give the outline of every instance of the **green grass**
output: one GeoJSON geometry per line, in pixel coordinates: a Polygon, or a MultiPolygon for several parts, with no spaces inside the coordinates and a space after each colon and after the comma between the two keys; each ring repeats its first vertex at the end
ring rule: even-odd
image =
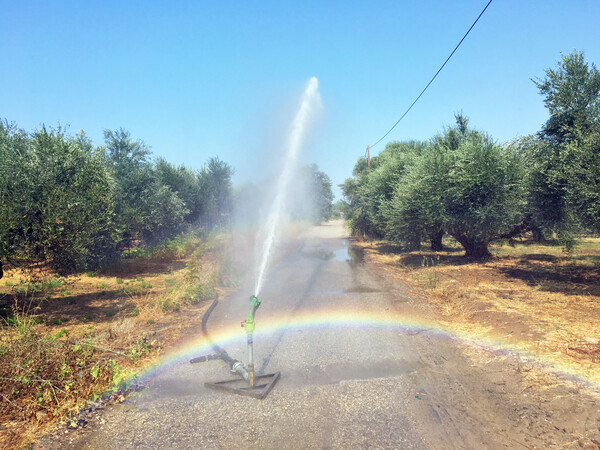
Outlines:
{"type": "Polygon", "coordinates": [[[424,256],[422,257],[421,268],[417,276],[417,281],[421,284],[426,288],[435,288],[437,285],[439,277],[438,276],[438,268],[440,265],[440,256],[434,257],[424,256]]]}
{"type": "Polygon", "coordinates": [[[16,293],[20,295],[31,295],[36,293],[43,292],[63,286],[67,283],[65,280],[59,277],[54,277],[46,280],[30,282],[21,281],[17,284],[9,282],[5,282],[6,286],[13,286],[16,293]]]}
{"type": "Polygon", "coordinates": [[[176,312],[180,311],[181,306],[179,302],[178,301],[174,301],[168,298],[160,301],[160,305],[161,309],[164,313],[171,312],[176,312]]]}
{"type": "Polygon", "coordinates": [[[168,239],[152,247],[138,247],[124,251],[121,255],[123,259],[148,259],[171,260],[183,258],[191,254],[201,244],[197,236],[193,234],[186,237],[178,236],[172,239],[168,239]]]}

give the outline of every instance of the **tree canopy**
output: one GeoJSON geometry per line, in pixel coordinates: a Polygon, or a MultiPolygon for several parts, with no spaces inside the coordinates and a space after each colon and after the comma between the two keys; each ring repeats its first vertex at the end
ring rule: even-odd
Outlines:
{"type": "Polygon", "coordinates": [[[415,141],[389,143],[379,155],[371,159],[368,165],[366,158],[359,158],[353,170],[354,177],[346,180],[342,187],[343,194],[348,202],[344,212],[352,232],[357,234],[381,237],[385,236],[386,219],[384,215],[382,206],[391,199],[395,188],[405,171],[423,151],[425,144],[415,141]]]}
{"type": "Polygon", "coordinates": [[[357,162],[352,175],[342,186],[345,202],[343,211],[353,234],[379,238],[384,237],[409,248],[418,248],[427,239],[435,251],[440,249],[444,232],[452,235],[465,249],[466,255],[476,257],[489,256],[488,245],[493,240],[529,230],[540,240],[544,234],[555,235],[567,247],[572,246],[574,234],[581,231],[600,231],[600,74],[594,65],[586,62],[583,52],[575,51],[562,57],[555,68],[546,69],[544,78],[532,80],[543,98],[550,116],[538,134],[519,138],[507,145],[500,145],[485,133],[471,128],[468,119],[461,114],[455,116],[456,124],[424,143],[391,143],[369,163],[362,157],[357,162]]]}
{"type": "Polygon", "coordinates": [[[6,120],[0,123],[0,277],[3,259],[20,257],[44,260],[61,272],[94,269],[109,264],[117,258],[123,249],[137,245],[151,245],[173,236],[188,227],[201,225],[208,228],[227,224],[230,206],[232,167],[213,157],[201,171],[194,171],[183,166],[176,167],[162,159],[152,162],[150,149],[141,140],[134,140],[126,130],[105,131],[105,146],[95,147],[83,133],[72,137],[63,128],[51,129],[43,126],[29,134],[6,120]]]}
{"type": "Polygon", "coordinates": [[[488,243],[512,226],[522,213],[521,173],[516,157],[484,133],[466,127],[467,121],[463,116],[457,115],[457,125],[432,139],[427,149],[405,172],[396,185],[394,196],[383,206],[387,236],[411,248],[418,247],[423,239],[433,240],[444,231],[454,237],[465,249],[467,256],[478,257],[489,256],[488,243]]]}
{"type": "MultiPolygon", "coordinates": [[[[176,166],[161,158],[153,159],[150,149],[143,141],[134,138],[124,129],[104,131],[104,145],[95,146],[83,132],[72,136],[63,128],[50,128],[43,126],[29,133],[6,120],[0,122],[0,279],[3,274],[3,261],[19,258],[46,262],[60,273],[82,270],[93,270],[109,265],[118,259],[124,250],[136,247],[153,246],[182,232],[199,227],[206,229],[229,228],[234,207],[239,207],[238,214],[256,215],[256,210],[248,211],[248,206],[255,205],[257,197],[265,196],[261,189],[245,187],[235,206],[232,185],[233,168],[217,157],[210,158],[198,171],[182,165],[176,166]]],[[[302,208],[296,204],[295,218],[317,222],[328,219],[331,214],[333,196],[329,177],[314,164],[302,169],[302,208]]]]}
{"type": "Polygon", "coordinates": [[[598,133],[600,124],[600,73],[594,64],[587,63],[583,52],[574,51],[567,55],[563,55],[562,59],[557,64],[557,68],[549,68],[545,71],[546,75],[543,79],[532,80],[544,98],[544,103],[549,112],[550,117],[542,129],[541,134],[543,138],[560,143],[583,139],[590,134],[598,133]]]}
{"type": "Polygon", "coordinates": [[[529,210],[537,223],[547,231],[569,236],[574,231],[584,229],[600,231],[600,74],[595,65],[586,63],[583,52],[574,51],[567,55],[563,55],[556,68],[547,68],[545,78],[534,81],[549,112],[549,118],[538,135],[525,137],[519,144],[528,168],[529,210]]]}

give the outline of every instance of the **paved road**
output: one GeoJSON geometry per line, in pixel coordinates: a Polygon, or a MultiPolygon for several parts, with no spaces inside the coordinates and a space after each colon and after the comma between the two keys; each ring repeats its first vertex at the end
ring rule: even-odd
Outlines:
{"type": "MultiPolygon", "coordinates": [[[[352,327],[365,314],[402,318],[403,313],[413,312],[420,305],[404,293],[401,286],[382,286],[378,278],[350,258],[344,233],[340,224],[313,228],[298,240],[295,250],[280,259],[270,271],[261,296],[263,303],[258,311],[255,341],[257,368],[260,372],[281,371],[281,380],[265,400],[258,400],[207,390],[202,383],[228,378],[227,368],[221,360],[192,365],[184,361],[151,380],[145,390],[131,395],[124,403],[108,409],[101,420],[91,431],[79,432],[47,446],[99,449],[110,448],[510,448],[532,448],[556,441],[545,441],[550,425],[544,424],[533,402],[524,405],[515,403],[520,385],[513,372],[495,375],[472,366],[455,343],[424,333],[402,333],[398,327],[378,326],[376,321],[352,327]],[[274,324],[281,325],[264,334],[260,330],[274,324]],[[298,317],[308,317],[307,322],[293,324],[298,317]]],[[[229,328],[239,339],[225,346],[232,357],[245,360],[245,337],[239,323],[246,315],[251,286],[230,297],[223,299],[210,318],[208,331],[215,336],[229,328]]]]}

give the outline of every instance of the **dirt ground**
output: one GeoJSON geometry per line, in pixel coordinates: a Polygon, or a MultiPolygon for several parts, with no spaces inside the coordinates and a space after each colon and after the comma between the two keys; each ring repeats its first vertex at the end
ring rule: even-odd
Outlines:
{"type": "MultiPolygon", "coordinates": [[[[482,286],[496,285],[502,278],[492,278],[493,261],[475,264],[461,259],[459,252],[452,249],[439,257],[427,253],[401,254],[381,243],[365,243],[347,248],[350,261],[328,256],[343,254],[341,229],[318,227],[313,232],[319,236],[282,259],[277,275],[268,284],[265,298],[279,298],[280,312],[313,314],[322,307],[345,311],[382,311],[402,321],[406,317],[419,318],[424,328],[400,335],[383,328],[354,330],[345,328],[293,329],[277,333],[262,343],[271,349],[268,359],[283,376],[275,391],[261,402],[209,392],[197,384],[198,379],[218,379],[219,364],[193,368],[188,363],[166,374],[142,392],[103,412],[85,430],[68,430],[40,442],[39,448],[199,448],[203,447],[222,448],[365,448],[576,448],[597,449],[600,441],[600,397],[589,373],[582,371],[578,375],[560,370],[545,352],[572,362],[574,370],[594,361],[554,348],[528,352],[516,344],[538,346],[526,332],[508,336],[506,320],[498,322],[498,328],[479,322],[495,317],[492,300],[487,307],[491,316],[480,315],[467,304],[497,298],[481,292],[482,286]],[[442,290],[446,282],[454,288],[455,299],[442,290]],[[255,409],[261,420],[237,412],[255,409]],[[429,330],[447,330],[439,335],[429,330]],[[326,240],[333,233],[340,238],[326,240]],[[453,286],[458,282],[465,290],[453,286]]],[[[514,320],[515,331],[538,325],[540,334],[555,332],[554,327],[543,328],[554,316],[526,318],[522,307],[523,320],[514,320]]],[[[223,297],[221,317],[227,323],[228,306],[235,310],[235,295],[223,297]]],[[[513,263],[523,258],[499,256],[495,262],[513,263]]],[[[267,309],[262,309],[261,318],[266,319],[267,309]]],[[[524,282],[522,290],[532,289],[524,282]]],[[[220,321],[215,315],[213,325],[220,321]]]]}
{"type": "Polygon", "coordinates": [[[495,256],[484,262],[476,262],[466,259],[459,248],[451,242],[446,243],[447,251],[434,253],[427,251],[404,253],[384,242],[357,243],[364,251],[367,259],[390,277],[408,282],[414,290],[427,296],[447,319],[446,325],[470,335],[479,335],[528,352],[573,374],[600,384],[600,239],[586,238],[573,254],[565,254],[559,246],[538,244],[525,240],[508,245],[491,247],[495,256]]]}
{"type": "MultiPolygon", "coordinates": [[[[0,282],[0,319],[4,322],[0,328],[0,348],[8,348],[23,337],[22,324],[39,339],[53,339],[67,346],[72,346],[84,341],[94,347],[94,361],[114,360],[126,378],[145,368],[188,335],[191,328],[198,328],[203,312],[214,295],[213,287],[219,277],[216,273],[219,266],[216,253],[207,251],[196,262],[194,254],[173,258],[154,257],[125,260],[117,268],[99,273],[83,273],[62,277],[40,265],[9,266],[0,282]],[[204,286],[206,298],[200,298],[197,290],[199,285],[204,286]]],[[[85,398],[76,399],[72,397],[67,402],[57,400],[54,405],[42,405],[36,412],[35,399],[17,398],[24,405],[19,417],[3,416],[0,428],[0,448],[15,448],[29,442],[59,421],[77,426],[72,414],[85,404],[85,398]]],[[[20,377],[22,371],[10,372],[8,366],[19,367],[21,361],[9,361],[3,356],[3,376],[20,377]]],[[[114,392],[113,385],[103,386],[101,379],[96,379],[98,386],[87,386],[84,392],[114,392]]],[[[5,382],[0,379],[0,391],[3,401],[15,403],[17,397],[9,398],[5,382]]],[[[103,394],[103,403],[122,399],[121,391],[111,395],[103,394]]],[[[41,360],[35,363],[40,367],[49,363],[41,360]]],[[[58,388],[61,383],[53,383],[58,388]]],[[[93,363],[86,370],[91,370],[93,363]]]]}
{"type": "MultiPolygon", "coordinates": [[[[385,242],[351,242],[349,252],[393,298],[411,298],[411,303],[397,303],[398,312],[422,316],[428,321],[437,322],[467,344],[462,347],[473,367],[448,367],[449,361],[440,361],[440,373],[453,373],[460,382],[451,393],[433,378],[417,398],[439,403],[429,405],[446,427],[460,435],[465,424],[457,422],[462,415],[448,409],[448,405],[470,410],[469,402],[478,403],[479,421],[494,420],[494,437],[489,443],[505,440],[509,448],[577,448],[600,449],[600,287],[600,239],[586,239],[575,252],[566,255],[559,246],[535,244],[526,240],[492,248],[494,257],[485,262],[468,261],[455,243],[445,242],[448,251],[434,253],[427,251],[404,253],[385,242]],[[477,373],[485,374],[484,383],[477,373]]],[[[105,334],[111,351],[123,349],[143,335],[157,342],[156,347],[138,365],[139,370],[185,339],[191,328],[197,329],[208,302],[188,304],[183,301],[189,269],[187,259],[165,261],[150,261],[120,268],[119,273],[89,274],[60,278],[60,283],[37,294],[32,313],[44,320],[35,326],[51,334],[68,327],[72,336],[94,327],[98,334],[105,334]]],[[[1,293],[14,293],[23,288],[22,273],[15,271],[2,280],[1,293]]],[[[79,424],[102,424],[102,407],[93,407],[79,424]]],[[[37,434],[49,423],[32,427],[37,434]]],[[[222,297],[227,298],[227,290],[221,290],[222,297]]]]}
{"type": "MultiPolygon", "coordinates": [[[[45,283],[51,286],[42,288],[39,292],[31,291],[32,282],[28,274],[20,270],[7,270],[0,286],[0,294],[6,295],[2,300],[3,307],[8,311],[18,302],[20,310],[30,318],[37,319],[36,330],[42,334],[55,334],[62,329],[67,329],[72,337],[82,334],[91,327],[97,335],[106,332],[136,338],[146,333],[161,334],[177,325],[176,316],[169,317],[164,313],[177,312],[182,307],[186,272],[186,259],[172,261],[130,261],[115,272],[80,274],[61,277],[51,273],[41,275],[39,271],[34,279],[41,284],[45,283]],[[22,296],[18,294],[29,288],[30,292],[22,296]]],[[[165,332],[164,345],[176,338],[176,334],[165,332]]],[[[124,345],[131,339],[122,339],[124,345]]]]}
{"type": "MultiPolygon", "coordinates": [[[[459,339],[466,343],[465,352],[476,366],[483,368],[490,379],[496,377],[497,395],[506,396],[516,388],[524,397],[514,399],[515,408],[512,413],[522,418],[523,426],[536,428],[540,421],[551,422],[554,429],[569,438],[556,447],[600,449],[600,238],[585,238],[573,253],[566,253],[557,245],[541,245],[525,239],[491,247],[493,257],[483,262],[469,261],[455,242],[445,241],[446,251],[432,252],[427,249],[406,253],[384,241],[353,242],[366,264],[384,283],[407,287],[411,294],[432,306],[439,322],[459,339]],[[512,372],[516,378],[508,376],[512,372]]],[[[530,448],[526,443],[516,440],[514,445],[530,448]]]]}

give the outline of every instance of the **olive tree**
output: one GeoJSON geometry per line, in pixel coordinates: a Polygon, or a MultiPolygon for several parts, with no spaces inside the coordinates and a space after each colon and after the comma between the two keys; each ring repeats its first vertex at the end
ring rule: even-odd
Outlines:
{"type": "Polygon", "coordinates": [[[302,168],[299,178],[304,186],[296,192],[301,194],[302,199],[295,199],[294,212],[295,217],[308,220],[314,223],[319,223],[330,219],[332,213],[333,201],[332,185],[331,180],[328,175],[318,169],[317,165],[313,163],[302,168]]]}
{"type": "Polygon", "coordinates": [[[160,183],[170,188],[183,202],[187,211],[188,211],[185,217],[185,221],[192,224],[196,223],[199,219],[202,212],[203,202],[203,198],[200,186],[198,182],[197,173],[193,170],[183,165],[176,166],[168,162],[163,158],[158,158],[155,164],[155,169],[160,183]]]}
{"type": "Polygon", "coordinates": [[[586,63],[583,52],[574,51],[567,55],[563,55],[556,68],[547,68],[545,78],[533,81],[542,95],[550,116],[538,136],[523,139],[520,146],[528,168],[529,210],[539,224],[546,229],[567,235],[582,227],[593,230],[600,230],[600,73],[594,64],[586,63]]]}
{"type": "Polygon", "coordinates": [[[464,248],[467,256],[477,258],[489,256],[488,244],[514,225],[522,214],[523,200],[522,172],[515,154],[507,148],[497,144],[485,133],[467,128],[465,118],[457,115],[457,126],[434,138],[428,147],[400,180],[392,198],[385,208],[387,223],[387,236],[394,240],[416,246],[423,240],[442,230],[454,237],[464,248]]]}
{"type": "Polygon", "coordinates": [[[232,206],[232,187],[231,178],[234,173],[233,168],[228,164],[222,161],[217,157],[212,157],[207,163],[197,174],[197,178],[202,198],[202,204],[201,221],[203,225],[208,227],[221,226],[227,226],[230,222],[232,206]]]}
{"type": "Polygon", "coordinates": [[[19,130],[14,123],[3,120],[0,124],[0,279],[3,275],[3,261],[14,253],[22,238],[22,221],[24,213],[24,204],[23,200],[27,198],[28,185],[31,181],[27,174],[29,150],[27,143],[27,135],[23,130],[19,130]]]}
{"type": "Polygon", "coordinates": [[[387,144],[384,150],[377,156],[373,157],[369,163],[363,158],[359,159],[353,173],[354,177],[346,180],[342,188],[346,203],[345,213],[352,231],[355,234],[367,235],[371,237],[383,237],[385,233],[385,227],[386,219],[383,213],[385,204],[391,200],[395,188],[406,169],[422,151],[424,147],[422,143],[414,141],[394,142],[387,144]]]}
{"type": "Polygon", "coordinates": [[[171,187],[162,183],[158,173],[149,159],[150,150],[141,140],[133,140],[127,131],[120,129],[115,131],[108,130],[104,132],[108,164],[112,169],[116,183],[115,192],[115,212],[117,223],[117,230],[121,237],[121,247],[128,246],[140,243],[150,244],[175,235],[181,230],[184,224],[184,217],[189,213],[183,201],[171,187]]]}
{"type": "Polygon", "coordinates": [[[3,123],[0,127],[0,172],[2,176],[0,191],[1,204],[0,209],[0,232],[2,256],[7,257],[18,254],[29,258],[46,260],[59,271],[93,268],[106,263],[116,257],[116,236],[113,226],[114,214],[113,179],[100,154],[95,152],[85,135],[68,136],[62,128],[53,129],[41,128],[29,134],[3,123]]]}

